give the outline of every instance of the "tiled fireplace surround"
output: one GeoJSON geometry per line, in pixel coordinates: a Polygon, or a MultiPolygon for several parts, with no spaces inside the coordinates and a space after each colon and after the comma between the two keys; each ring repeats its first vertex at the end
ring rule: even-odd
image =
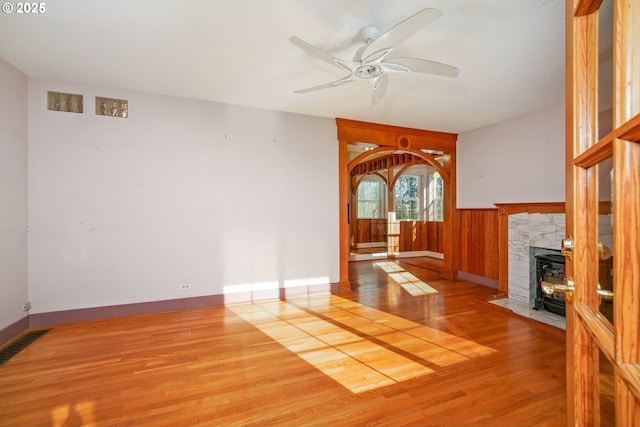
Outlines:
{"type": "Polygon", "coordinates": [[[564,202],[550,202],[548,203],[530,203],[496,204],[498,211],[498,223],[499,289],[505,293],[508,297],[492,301],[493,304],[507,308],[515,313],[561,329],[565,329],[565,321],[564,317],[543,310],[537,311],[533,309],[535,297],[535,256],[542,253],[558,252],[561,245],[561,240],[566,237],[566,225],[565,206],[564,202]]]}
{"type": "Polygon", "coordinates": [[[533,307],[535,299],[535,256],[553,252],[558,253],[561,245],[561,240],[566,237],[566,217],[564,213],[526,213],[508,215],[508,298],[528,304],[533,307]]]}
{"type": "MultiPolygon", "coordinates": [[[[544,310],[536,311],[532,309],[535,302],[535,256],[541,254],[559,252],[562,239],[566,238],[566,216],[564,212],[564,203],[535,203],[531,204],[498,204],[499,252],[499,289],[506,292],[508,298],[492,301],[497,305],[508,308],[517,313],[564,329],[564,318],[544,310]]],[[[598,215],[599,242],[612,249],[612,234],[611,213],[598,215]]]]}

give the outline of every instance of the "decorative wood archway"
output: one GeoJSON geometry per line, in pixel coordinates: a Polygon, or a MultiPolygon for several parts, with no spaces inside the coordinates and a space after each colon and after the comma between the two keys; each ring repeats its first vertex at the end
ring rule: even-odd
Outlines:
{"type": "Polygon", "coordinates": [[[350,170],[367,156],[357,157],[350,165],[348,155],[348,143],[365,142],[378,145],[380,151],[392,149],[417,155],[429,163],[435,164],[446,184],[444,190],[444,209],[443,248],[444,262],[442,276],[453,280],[456,270],[455,266],[456,260],[453,243],[455,239],[456,179],[456,148],[457,134],[416,129],[370,123],[336,118],[338,132],[339,154],[339,213],[340,235],[340,290],[350,290],[350,284],[348,273],[349,241],[349,225],[348,216],[350,195],[349,188],[350,170]],[[434,161],[432,157],[421,151],[422,149],[439,151],[445,154],[445,160],[443,164],[434,161]]]}

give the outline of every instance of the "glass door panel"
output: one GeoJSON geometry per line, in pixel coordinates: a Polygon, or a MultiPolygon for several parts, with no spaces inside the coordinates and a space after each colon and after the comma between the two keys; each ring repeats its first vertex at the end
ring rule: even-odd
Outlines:
{"type": "Polygon", "coordinates": [[[597,230],[598,264],[598,279],[597,286],[599,310],[612,325],[614,323],[613,308],[614,290],[613,283],[613,215],[612,209],[613,179],[613,172],[612,159],[608,158],[596,165],[598,186],[598,203],[597,230]]]}

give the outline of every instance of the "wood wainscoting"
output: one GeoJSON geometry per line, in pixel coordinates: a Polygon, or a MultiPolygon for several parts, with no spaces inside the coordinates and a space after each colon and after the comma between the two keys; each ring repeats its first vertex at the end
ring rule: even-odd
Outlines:
{"type": "Polygon", "coordinates": [[[442,234],[443,222],[416,221],[400,221],[399,252],[420,251],[428,251],[442,253],[443,249],[442,234]]]}
{"type": "Polygon", "coordinates": [[[498,209],[457,209],[459,232],[459,242],[458,249],[459,271],[497,280],[499,271],[498,230],[498,209]]]}
{"type": "MultiPolygon", "coordinates": [[[[443,232],[444,222],[420,221],[399,221],[400,228],[398,236],[399,244],[398,248],[400,252],[421,251],[429,251],[437,253],[443,253],[443,232]]],[[[387,219],[356,219],[354,223],[353,243],[356,247],[360,244],[387,242],[387,219]]]]}
{"type": "Polygon", "coordinates": [[[356,219],[354,222],[355,226],[353,232],[354,243],[356,246],[361,243],[386,242],[387,240],[387,218],[376,218],[374,219],[356,219]]]}

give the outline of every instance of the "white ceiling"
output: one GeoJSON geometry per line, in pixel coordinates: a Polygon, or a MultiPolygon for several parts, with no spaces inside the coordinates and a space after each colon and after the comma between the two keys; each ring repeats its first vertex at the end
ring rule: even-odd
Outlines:
{"type": "Polygon", "coordinates": [[[29,76],[59,81],[83,83],[327,117],[338,117],[417,128],[460,133],[564,101],[564,1],[556,0],[50,0],[45,2],[45,14],[0,13],[0,56],[29,76]],[[297,95],[293,91],[343,78],[346,73],[315,58],[288,42],[292,34],[336,56],[350,60],[360,45],[354,41],[360,28],[373,25],[384,31],[425,7],[439,9],[444,15],[397,46],[392,56],[411,56],[447,63],[461,69],[457,79],[418,74],[392,74],[384,100],[371,106],[371,84],[363,82],[297,95]]]}

